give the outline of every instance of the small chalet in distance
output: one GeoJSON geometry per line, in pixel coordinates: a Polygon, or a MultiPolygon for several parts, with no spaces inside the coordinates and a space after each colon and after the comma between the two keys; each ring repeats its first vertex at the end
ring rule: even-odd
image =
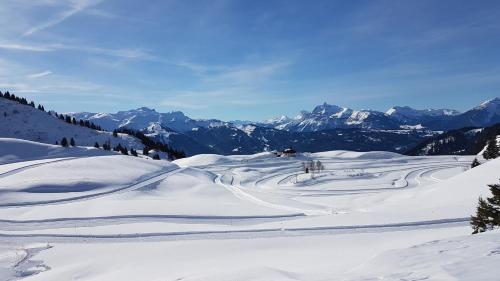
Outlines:
{"type": "Polygon", "coordinates": [[[291,148],[284,149],[283,151],[278,151],[274,154],[278,157],[285,157],[283,156],[291,157],[295,156],[297,152],[293,148],[289,147],[291,148]]]}

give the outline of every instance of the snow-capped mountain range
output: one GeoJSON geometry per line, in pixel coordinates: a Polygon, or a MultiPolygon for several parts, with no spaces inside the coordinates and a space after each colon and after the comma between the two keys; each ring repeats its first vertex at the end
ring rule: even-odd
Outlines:
{"type": "Polygon", "coordinates": [[[415,109],[408,106],[395,106],[384,112],[372,110],[355,110],[325,103],[317,106],[310,112],[303,110],[295,117],[291,118],[284,115],[259,122],[244,121],[240,120],[227,122],[214,119],[193,119],[178,111],[160,113],[152,109],[145,107],[127,111],[120,111],[116,113],[95,113],[83,112],[82,113],[69,113],[78,119],[88,120],[100,125],[107,130],[111,130],[122,127],[127,127],[132,129],[143,130],[156,124],[156,127],[168,128],[177,132],[186,132],[198,128],[206,128],[224,126],[235,126],[241,128],[250,124],[264,127],[293,132],[312,132],[330,129],[337,129],[356,128],[378,130],[395,130],[411,128],[426,128],[432,130],[446,130],[470,126],[478,127],[491,125],[500,122],[500,97],[485,102],[464,113],[451,109],[415,109]]]}
{"type": "Polygon", "coordinates": [[[423,139],[438,132],[465,127],[484,127],[500,122],[500,97],[485,102],[464,113],[449,109],[416,109],[406,106],[395,106],[384,112],[372,110],[357,110],[325,103],[317,106],[311,111],[302,111],[295,117],[281,116],[260,122],[242,121],[222,121],[214,119],[193,119],[178,111],[162,113],[146,107],[114,113],[71,113],[75,118],[88,120],[108,130],[124,127],[142,131],[146,134],[185,152],[189,155],[201,153],[238,154],[253,153],[265,150],[279,149],[290,146],[317,152],[320,146],[324,149],[375,149],[396,151],[400,152],[411,147],[423,139]],[[398,145],[388,145],[397,139],[398,145]],[[404,134],[407,139],[400,139],[404,134]],[[357,146],[350,145],[355,142],[357,146]],[[379,132],[385,132],[384,136],[379,132]]]}
{"type": "Polygon", "coordinates": [[[478,127],[489,126],[494,124],[500,122],[500,98],[495,98],[484,102],[480,105],[464,113],[451,109],[415,109],[408,106],[395,106],[384,112],[369,110],[354,110],[349,108],[332,105],[326,103],[316,106],[311,112],[303,111],[295,117],[291,118],[284,115],[276,118],[272,118],[258,124],[261,125],[278,129],[299,132],[307,132],[338,128],[357,128],[379,130],[392,130],[414,128],[426,128],[432,130],[446,130],[464,127],[478,127]]]}
{"type": "Polygon", "coordinates": [[[278,129],[297,132],[309,132],[329,129],[342,128],[384,129],[399,129],[401,124],[388,115],[381,112],[370,110],[362,110],[360,111],[325,103],[315,107],[312,112],[302,111],[296,117],[292,118],[285,116],[270,119],[261,123],[261,125],[278,129]]]}
{"type": "Polygon", "coordinates": [[[264,151],[284,149],[291,146],[301,151],[309,151],[313,152],[336,149],[345,149],[361,151],[382,150],[405,153],[427,138],[448,130],[467,127],[486,127],[500,122],[500,97],[485,102],[463,113],[448,109],[419,110],[408,107],[394,107],[385,112],[370,110],[355,110],[325,103],[317,106],[311,111],[303,111],[294,118],[283,116],[260,122],[241,121],[229,122],[212,119],[193,119],[178,111],[162,113],[146,107],[114,113],[68,113],[78,120],[88,120],[108,131],[99,131],[69,124],[33,107],[16,103],[6,99],[0,99],[0,108],[4,115],[0,123],[0,137],[12,137],[52,144],[64,137],[73,137],[79,145],[91,145],[95,142],[102,143],[110,139],[132,147],[142,147],[135,138],[110,138],[110,131],[120,128],[127,128],[143,132],[149,136],[189,155],[204,153],[233,154],[250,154],[264,151]]]}
{"type": "Polygon", "coordinates": [[[219,120],[196,120],[188,117],[179,111],[173,111],[166,113],[160,113],[153,109],[142,107],[137,109],[125,111],[120,111],[116,113],[91,113],[87,112],[73,113],[68,113],[78,119],[88,120],[97,124],[101,125],[101,127],[107,130],[113,130],[117,128],[124,127],[137,130],[142,130],[148,128],[155,128],[155,125],[162,125],[178,132],[183,132],[191,130],[194,128],[203,127],[218,126],[226,123],[219,120]]]}

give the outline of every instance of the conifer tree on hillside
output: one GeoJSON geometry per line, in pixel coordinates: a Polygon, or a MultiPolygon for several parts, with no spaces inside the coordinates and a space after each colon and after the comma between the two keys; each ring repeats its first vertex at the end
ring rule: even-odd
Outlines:
{"type": "Polygon", "coordinates": [[[160,156],[157,154],[156,153],[153,157],[154,160],[160,160],[160,156]]]}
{"type": "Polygon", "coordinates": [[[123,148],[120,142],[118,145],[113,148],[114,151],[119,152],[123,150],[123,148]]]}
{"type": "Polygon", "coordinates": [[[111,150],[111,145],[109,140],[105,142],[104,141],[103,148],[103,149],[108,151],[111,150]]]}
{"type": "Polygon", "coordinates": [[[96,148],[100,148],[99,143],[97,142],[95,142],[94,147],[96,148]]]}
{"type": "Polygon", "coordinates": [[[128,150],[126,146],[123,146],[120,151],[122,154],[127,155],[128,155],[128,150]]]}
{"type": "Polygon", "coordinates": [[[75,146],[75,142],[73,138],[70,139],[70,144],[71,146],[75,146]]]}
{"type": "Polygon", "coordinates": [[[68,142],[66,138],[67,137],[63,137],[61,141],[61,146],[66,147],[68,147],[68,142]]]}
{"type": "Polygon", "coordinates": [[[485,151],[483,153],[483,157],[486,159],[494,159],[498,157],[500,153],[499,150],[499,148],[497,144],[496,137],[492,138],[494,139],[489,140],[485,151]]]}
{"type": "Polygon", "coordinates": [[[479,201],[475,216],[471,216],[470,222],[473,229],[473,234],[484,232],[488,230],[491,230],[497,227],[500,227],[500,184],[493,184],[489,185],[492,196],[484,200],[483,198],[479,198],[479,201]]]}
{"type": "Polygon", "coordinates": [[[475,158],[472,163],[471,166],[471,168],[474,168],[482,164],[477,160],[479,159],[475,158]]]}

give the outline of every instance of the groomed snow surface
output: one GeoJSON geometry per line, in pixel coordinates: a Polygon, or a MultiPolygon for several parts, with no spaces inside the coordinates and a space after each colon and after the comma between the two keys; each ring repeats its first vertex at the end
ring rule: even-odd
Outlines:
{"type": "Polygon", "coordinates": [[[84,147],[68,148],[11,139],[0,139],[0,280],[207,280],[477,280],[498,280],[500,259],[500,231],[471,236],[468,217],[474,213],[478,196],[488,196],[488,185],[499,180],[500,160],[493,160],[473,169],[469,169],[473,156],[408,157],[393,153],[334,151],[277,158],[269,153],[241,156],[200,155],[171,162],[136,158],[84,147]],[[326,169],[312,177],[302,171],[302,163],[310,160],[321,161],[326,169]]]}

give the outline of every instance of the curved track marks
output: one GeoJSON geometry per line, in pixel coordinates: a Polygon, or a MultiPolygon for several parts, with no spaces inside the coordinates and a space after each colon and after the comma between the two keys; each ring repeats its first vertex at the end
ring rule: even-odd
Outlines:
{"type": "Polygon", "coordinates": [[[68,203],[78,201],[94,199],[101,197],[115,194],[125,192],[131,191],[142,188],[149,185],[159,182],[163,180],[169,176],[181,170],[180,168],[172,169],[158,173],[145,179],[142,179],[136,182],[129,185],[124,186],[115,188],[114,189],[96,193],[72,197],[53,200],[47,200],[31,202],[21,202],[0,204],[0,208],[13,207],[23,207],[32,206],[47,205],[68,203]]]}

